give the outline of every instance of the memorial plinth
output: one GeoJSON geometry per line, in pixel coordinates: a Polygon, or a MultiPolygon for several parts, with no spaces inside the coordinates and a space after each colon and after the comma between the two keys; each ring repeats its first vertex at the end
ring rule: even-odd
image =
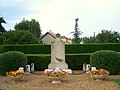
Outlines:
{"type": "Polygon", "coordinates": [[[60,35],[61,34],[56,34],[56,38],[57,37],[55,41],[51,44],[51,63],[48,65],[48,69],[45,70],[51,70],[57,68],[59,68],[69,73],[72,73],[72,70],[67,68],[69,67],[68,66],[66,62],[65,61],[65,44],[62,40],[61,42],[60,35]]]}

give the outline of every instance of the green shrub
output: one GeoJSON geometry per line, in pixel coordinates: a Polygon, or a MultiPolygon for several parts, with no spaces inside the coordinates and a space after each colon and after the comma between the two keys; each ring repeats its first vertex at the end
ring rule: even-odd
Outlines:
{"type": "Polygon", "coordinates": [[[95,51],[102,50],[112,50],[118,52],[120,52],[120,43],[91,43],[87,44],[68,44],[65,46],[65,50],[66,54],[73,54],[86,53],[94,53],[95,51]]]}
{"type": "Polygon", "coordinates": [[[66,55],[66,63],[68,64],[68,68],[75,70],[81,69],[80,70],[83,68],[83,63],[90,63],[90,55],[84,55],[86,54],[82,55],[78,54],[80,55],[66,55]]]}
{"type": "Polygon", "coordinates": [[[14,45],[1,45],[1,50],[3,51],[0,51],[0,53],[6,52],[9,51],[20,51],[26,54],[50,54],[51,52],[51,46],[50,45],[36,44],[16,44],[14,45]]]}
{"type": "Polygon", "coordinates": [[[114,51],[106,50],[100,50],[102,51],[97,51],[91,55],[90,59],[90,63],[93,68],[93,66],[99,69],[103,69],[101,68],[109,70],[111,75],[112,73],[114,75],[115,74],[119,74],[120,70],[120,57],[118,53],[114,51]]]}
{"type": "Polygon", "coordinates": [[[24,67],[27,63],[28,62],[27,57],[24,53],[16,51],[9,51],[0,55],[0,75],[5,75],[6,72],[11,71],[17,70],[19,67],[24,67]]]}
{"type": "MultiPolygon", "coordinates": [[[[89,53],[94,53],[95,51],[102,50],[112,50],[118,52],[120,52],[120,43],[108,43],[110,44],[106,43],[103,44],[99,43],[94,43],[90,44],[66,44],[65,47],[65,54],[74,54],[89,53]]],[[[50,54],[51,52],[51,45],[37,44],[15,44],[13,45],[0,45],[0,53],[3,53],[9,51],[20,51],[26,54],[50,54]]]]}
{"type": "MultiPolygon", "coordinates": [[[[66,55],[66,63],[68,64],[68,68],[76,70],[74,69],[82,69],[83,63],[90,63],[90,59],[89,61],[90,57],[90,55],[66,55]]],[[[33,54],[35,55],[31,55],[27,56],[28,58],[28,64],[34,63],[35,65],[35,70],[42,70],[47,69],[49,64],[50,64],[51,60],[51,56],[49,55],[43,55],[45,56],[41,55],[33,54]]]]}
{"type": "Polygon", "coordinates": [[[48,68],[48,64],[50,64],[51,60],[49,55],[45,56],[47,55],[44,56],[43,55],[39,56],[27,56],[28,58],[28,64],[31,65],[29,64],[34,63],[35,67],[35,70],[43,70],[48,68]]]}

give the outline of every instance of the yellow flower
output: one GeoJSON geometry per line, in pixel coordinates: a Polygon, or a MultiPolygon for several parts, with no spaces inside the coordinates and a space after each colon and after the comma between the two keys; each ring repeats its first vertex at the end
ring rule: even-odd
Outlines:
{"type": "Polygon", "coordinates": [[[66,72],[61,72],[62,75],[66,74],[64,73],[66,72]]]}
{"type": "Polygon", "coordinates": [[[19,75],[26,75],[26,73],[21,72],[18,70],[16,71],[14,71],[6,72],[6,76],[15,76],[15,77],[19,75]]]}

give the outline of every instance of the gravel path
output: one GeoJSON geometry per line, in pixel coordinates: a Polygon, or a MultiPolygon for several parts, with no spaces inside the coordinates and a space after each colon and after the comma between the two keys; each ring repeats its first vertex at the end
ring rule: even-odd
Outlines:
{"type": "Polygon", "coordinates": [[[65,78],[62,79],[62,83],[58,84],[55,84],[51,83],[51,81],[42,75],[33,75],[35,74],[28,75],[25,77],[23,81],[19,82],[11,82],[11,80],[10,79],[6,77],[1,77],[0,75],[0,88],[3,88],[5,90],[120,90],[120,87],[119,87],[116,85],[115,84],[112,80],[112,78],[120,78],[120,75],[116,76],[107,76],[109,77],[105,80],[93,80],[90,76],[89,74],[85,73],[84,74],[74,75],[69,75],[65,78]]]}

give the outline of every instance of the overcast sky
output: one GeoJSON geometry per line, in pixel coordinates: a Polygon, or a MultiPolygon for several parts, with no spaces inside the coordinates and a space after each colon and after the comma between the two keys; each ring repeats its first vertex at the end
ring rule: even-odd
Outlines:
{"type": "Polygon", "coordinates": [[[43,34],[50,30],[51,30],[55,33],[59,33],[68,37],[72,37],[72,33],[71,35],[70,32],[74,31],[75,19],[78,18],[79,18],[78,25],[83,34],[81,37],[85,36],[90,37],[88,36],[93,36],[93,32],[97,33],[96,34],[96,35],[101,32],[102,29],[112,30],[113,31],[118,31],[120,34],[120,0],[0,0],[0,16],[3,16],[7,24],[3,24],[6,30],[13,29],[15,24],[18,23],[24,18],[27,20],[35,19],[38,21],[39,21],[42,31],[43,34]]]}

